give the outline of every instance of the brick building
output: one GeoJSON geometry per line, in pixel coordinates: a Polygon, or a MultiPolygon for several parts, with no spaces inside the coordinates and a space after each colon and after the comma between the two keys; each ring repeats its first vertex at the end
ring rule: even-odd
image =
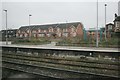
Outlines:
{"type": "Polygon", "coordinates": [[[38,25],[34,25],[26,26],[21,26],[18,30],[16,34],[17,38],[25,38],[34,37],[34,38],[49,37],[57,38],[64,37],[74,37],[78,36],[82,38],[83,38],[83,26],[81,22],[74,22],[70,23],[66,23],[54,24],[38,25]]]}
{"type": "Polygon", "coordinates": [[[114,33],[115,29],[115,28],[114,24],[110,23],[108,24],[106,24],[106,36],[107,38],[111,38],[113,33],[114,33]]]}
{"type": "Polygon", "coordinates": [[[120,15],[119,17],[116,13],[115,15],[115,19],[114,22],[115,28],[115,32],[120,32],[120,15]]]}

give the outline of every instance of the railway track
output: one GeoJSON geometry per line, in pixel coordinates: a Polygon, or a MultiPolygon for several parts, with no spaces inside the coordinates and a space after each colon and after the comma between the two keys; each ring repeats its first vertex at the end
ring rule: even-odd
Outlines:
{"type": "Polygon", "coordinates": [[[26,60],[40,62],[48,63],[55,64],[60,64],[64,65],[75,66],[80,67],[78,66],[85,67],[94,68],[103,69],[116,70],[118,71],[118,67],[119,66],[110,64],[108,65],[109,64],[105,65],[107,64],[102,64],[102,65],[98,63],[92,63],[92,66],[91,63],[90,63],[86,62],[88,63],[82,62],[78,61],[80,62],[76,61],[78,62],[74,61],[70,61],[66,60],[62,59],[64,60],[60,59],[62,60],[54,59],[48,58],[50,59],[46,58],[48,59],[44,58],[37,58],[39,57],[35,58],[37,57],[24,56],[20,56],[16,55],[18,56],[14,55],[3,55],[3,57],[8,58],[17,59],[26,60]]]}
{"type": "MultiPolygon", "coordinates": [[[[19,77],[20,78],[24,79],[27,80],[25,79],[30,80],[64,80],[62,79],[61,79],[53,77],[41,75],[39,74],[40,75],[36,74],[38,73],[34,74],[33,73],[28,71],[24,71],[23,69],[19,70],[21,69],[16,70],[18,66],[19,65],[9,64],[7,63],[2,66],[7,65],[11,65],[11,68],[10,67],[6,67],[6,66],[1,70],[5,71],[1,74],[5,76],[2,76],[2,80],[9,80],[11,78],[15,80],[18,80],[19,77]],[[16,66],[16,68],[15,70],[12,66],[16,66]],[[16,79],[16,78],[17,78],[17,79],[16,79]]],[[[25,70],[27,68],[24,67],[25,70]]],[[[19,66],[20,68],[20,65],[19,66]]],[[[22,66],[22,65],[21,64],[21,66],[22,66]]],[[[28,66],[27,65],[27,67],[28,67],[28,66]]]]}
{"type": "Polygon", "coordinates": [[[86,73],[88,72],[78,71],[67,69],[57,68],[49,66],[41,66],[37,64],[34,63],[34,66],[33,64],[24,62],[25,63],[19,62],[5,61],[3,61],[3,67],[13,69],[17,70],[16,69],[21,71],[35,74],[40,74],[40,75],[42,74],[38,72],[42,72],[43,75],[46,75],[43,73],[47,72],[46,77],[47,75],[57,78],[77,78],[81,76],[78,74],[82,74],[88,75],[83,78],[89,77],[87,76],[89,75],[90,78],[91,74],[92,75],[91,79],[93,77],[94,78],[98,77],[103,78],[101,77],[106,78],[118,78],[118,76],[114,76],[101,74],[89,73],[90,72],[86,73]],[[52,74],[56,75],[56,72],[60,73],[58,75],[60,75],[56,77],[52,75],[52,74]],[[33,70],[34,68],[35,70],[36,71],[33,70]]]}
{"type": "Polygon", "coordinates": [[[79,73],[83,73],[95,75],[107,76],[112,77],[118,77],[118,72],[119,74],[118,67],[117,63],[112,63],[108,64],[99,62],[98,63],[94,61],[92,62],[93,61],[88,62],[90,61],[81,60],[83,61],[79,60],[72,60],[66,59],[45,57],[28,56],[26,55],[22,56],[24,55],[12,54],[8,54],[9,53],[1,55],[3,56],[3,63],[5,62],[14,63],[28,65],[34,66],[41,67],[42,64],[42,67],[51,68],[55,69],[55,68],[59,70],[59,69],[61,70],[74,72],[79,73]]]}
{"type": "MultiPolygon", "coordinates": [[[[65,70],[63,74],[63,70],[62,72],[60,72],[61,70],[59,70],[59,74],[60,73],[64,75],[61,75],[56,73],[56,69],[45,67],[31,66],[33,65],[27,64],[21,64],[23,63],[20,64],[18,63],[4,62],[3,67],[4,68],[13,70],[20,71],[33,74],[36,75],[38,75],[51,78],[53,79],[51,80],[55,79],[56,80],[60,80],[58,79],[62,80],[62,78],[72,78],[74,76],[77,77],[79,76],[78,75],[76,76],[77,75],[73,75],[72,77],[68,76],[71,74],[67,74],[66,75],[65,70]]],[[[58,69],[57,70],[58,72],[58,69]]]]}
{"type": "Polygon", "coordinates": [[[120,64],[119,59],[118,59],[115,61],[103,60],[105,61],[97,60],[90,60],[82,59],[78,58],[80,59],[76,58],[78,59],[73,58],[75,59],[68,58],[60,57],[54,56],[56,57],[52,56],[42,56],[30,55],[22,54],[8,53],[4,53],[3,51],[3,55],[8,54],[6,55],[19,56],[27,57],[36,58],[43,58],[41,59],[45,58],[43,59],[56,60],[60,60],[69,61],[80,62],[89,63],[93,63],[97,64],[95,63],[99,64],[103,64],[112,65],[116,65],[120,64]]]}

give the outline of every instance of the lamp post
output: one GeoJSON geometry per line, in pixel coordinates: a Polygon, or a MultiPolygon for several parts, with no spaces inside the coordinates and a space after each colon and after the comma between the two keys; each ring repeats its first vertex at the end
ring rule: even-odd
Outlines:
{"type": "Polygon", "coordinates": [[[96,46],[97,48],[99,44],[98,43],[98,0],[97,1],[97,19],[96,32],[96,46]]]}
{"type": "Polygon", "coordinates": [[[7,27],[7,10],[2,10],[6,12],[6,45],[8,45],[8,38],[7,27]]]}
{"type": "Polygon", "coordinates": [[[30,17],[33,15],[29,14],[29,41],[31,36],[30,24],[30,17]]]}
{"type": "Polygon", "coordinates": [[[105,40],[107,40],[106,35],[106,10],[107,4],[105,4],[105,40]]]}

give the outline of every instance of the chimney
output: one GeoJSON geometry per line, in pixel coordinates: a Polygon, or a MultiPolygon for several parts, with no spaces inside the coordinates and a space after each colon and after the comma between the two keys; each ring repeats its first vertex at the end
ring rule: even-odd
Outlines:
{"type": "Polygon", "coordinates": [[[117,18],[117,14],[115,12],[115,20],[117,18]]]}

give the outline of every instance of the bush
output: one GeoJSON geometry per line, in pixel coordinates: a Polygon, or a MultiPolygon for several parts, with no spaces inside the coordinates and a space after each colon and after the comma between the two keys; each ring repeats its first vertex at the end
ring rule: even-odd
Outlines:
{"type": "MultiPolygon", "coordinates": [[[[66,38],[58,42],[57,45],[61,46],[59,45],[64,46],[75,46],[88,47],[95,47],[96,45],[96,40],[90,40],[92,39],[84,40],[83,40],[79,38],[73,37],[75,38],[69,38],[71,39],[66,38]]],[[[119,37],[116,37],[116,34],[114,37],[110,38],[108,38],[106,42],[104,39],[99,42],[99,47],[118,47],[120,42],[119,39],[119,37]]]]}

